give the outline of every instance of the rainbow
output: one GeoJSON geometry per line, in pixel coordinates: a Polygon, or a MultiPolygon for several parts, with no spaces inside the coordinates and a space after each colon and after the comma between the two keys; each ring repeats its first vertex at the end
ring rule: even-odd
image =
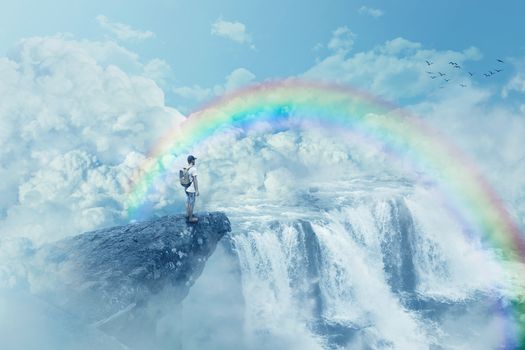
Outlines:
{"type": "Polygon", "coordinates": [[[390,103],[381,100],[369,94],[347,87],[296,80],[285,80],[258,85],[223,97],[193,113],[181,125],[174,125],[156,145],[139,172],[131,188],[125,207],[130,218],[136,217],[149,194],[155,190],[155,184],[171,166],[166,164],[165,157],[170,154],[179,157],[188,153],[194,147],[213,135],[235,127],[245,129],[261,121],[274,127],[293,127],[307,121],[318,127],[323,126],[347,129],[356,134],[383,145],[392,152],[409,158],[416,167],[433,173],[451,197],[469,211],[461,213],[464,219],[507,257],[521,260],[525,259],[525,242],[521,233],[507,211],[500,198],[470,160],[456,147],[443,136],[428,126],[422,119],[390,103]]]}
{"type": "MultiPolygon", "coordinates": [[[[478,234],[492,245],[504,258],[521,263],[525,262],[525,244],[524,237],[506,209],[501,199],[476,167],[452,142],[425,123],[423,119],[390,103],[381,100],[369,94],[348,87],[295,80],[286,80],[261,84],[224,96],[193,113],[182,124],[174,125],[156,145],[138,171],[131,187],[125,207],[129,218],[136,218],[167,172],[181,166],[175,162],[191,152],[194,147],[216,135],[235,129],[248,130],[261,123],[272,130],[300,127],[323,127],[348,131],[348,135],[379,145],[384,152],[410,161],[413,168],[424,171],[438,182],[446,206],[455,207],[450,211],[470,234],[478,234]]],[[[507,345],[511,347],[525,344],[525,331],[520,331],[516,338],[508,335],[510,331],[504,331],[507,335],[507,345]]],[[[514,320],[525,314],[522,304],[513,307],[514,320]]]]}

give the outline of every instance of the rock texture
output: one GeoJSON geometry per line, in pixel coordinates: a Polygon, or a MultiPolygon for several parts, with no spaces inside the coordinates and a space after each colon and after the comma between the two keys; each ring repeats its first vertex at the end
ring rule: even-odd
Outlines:
{"type": "Polygon", "coordinates": [[[188,292],[191,286],[201,273],[207,259],[211,255],[220,239],[231,230],[229,221],[224,213],[215,212],[199,214],[199,222],[195,224],[187,224],[184,216],[167,216],[143,222],[89,232],[44,246],[37,250],[29,263],[33,267],[29,269],[32,286],[39,286],[33,291],[47,301],[91,324],[100,327],[108,326],[118,320],[119,328],[125,328],[123,319],[129,318],[129,313],[146,312],[149,301],[162,295],[172,303],[179,303],[188,292]]]}

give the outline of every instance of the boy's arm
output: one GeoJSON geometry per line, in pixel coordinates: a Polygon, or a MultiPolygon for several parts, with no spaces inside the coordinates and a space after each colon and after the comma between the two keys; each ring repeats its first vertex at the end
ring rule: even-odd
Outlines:
{"type": "Polygon", "coordinates": [[[197,179],[197,175],[195,175],[193,180],[195,189],[195,192],[196,190],[195,195],[198,196],[199,194],[198,183],[197,179]]]}

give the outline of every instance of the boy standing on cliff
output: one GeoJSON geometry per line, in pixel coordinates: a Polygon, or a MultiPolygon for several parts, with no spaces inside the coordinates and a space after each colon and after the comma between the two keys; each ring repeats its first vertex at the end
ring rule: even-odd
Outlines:
{"type": "Polygon", "coordinates": [[[190,154],[187,158],[188,165],[183,169],[189,174],[190,186],[186,187],[185,191],[187,198],[186,205],[187,217],[188,221],[194,223],[198,221],[197,217],[193,216],[193,211],[195,203],[195,197],[200,195],[199,194],[197,176],[197,170],[195,166],[195,161],[197,158],[190,154]]]}

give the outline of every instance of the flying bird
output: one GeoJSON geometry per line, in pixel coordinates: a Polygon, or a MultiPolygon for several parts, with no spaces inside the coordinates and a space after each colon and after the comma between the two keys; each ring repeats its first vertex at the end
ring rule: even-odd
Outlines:
{"type": "Polygon", "coordinates": [[[450,81],[450,79],[444,79],[445,83],[446,82],[450,81]]]}
{"type": "Polygon", "coordinates": [[[490,75],[486,73],[483,73],[485,77],[490,77],[490,75]]]}
{"type": "Polygon", "coordinates": [[[471,77],[473,76],[473,73],[469,72],[468,72],[471,77]]]}
{"type": "Polygon", "coordinates": [[[498,62],[503,63],[504,63],[504,61],[500,59],[497,59],[498,62]]]}
{"type": "Polygon", "coordinates": [[[466,85],[464,84],[458,84],[462,87],[466,87],[466,85]]]}
{"type": "Polygon", "coordinates": [[[504,70],[502,69],[496,69],[494,70],[498,73],[504,70]]]}
{"type": "Polygon", "coordinates": [[[427,63],[428,67],[429,66],[433,64],[434,63],[427,60],[424,61],[427,63]]]}
{"type": "Polygon", "coordinates": [[[434,73],[430,71],[426,71],[427,74],[434,74],[434,73]]]}
{"type": "Polygon", "coordinates": [[[456,64],[455,66],[454,64],[454,68],[462,69],[460,68],[462,67],[456,64]]]}
{"type": "Polygon", "coordinates": [[[433,76],[435,75],[429,77],[432,79],[438,78],[436,77],[438,76],[433,76]]]}
{"type": "Polygon", "coordinates": [[[459,65],[455,62],[451,61],[450,61],[449,64],[455,66],[459,65]]]}
{"type": "Polygon", "coordinates": [[[440,72],[438,72],[440,76],[444,76],[447,74],[440,72]]]}

